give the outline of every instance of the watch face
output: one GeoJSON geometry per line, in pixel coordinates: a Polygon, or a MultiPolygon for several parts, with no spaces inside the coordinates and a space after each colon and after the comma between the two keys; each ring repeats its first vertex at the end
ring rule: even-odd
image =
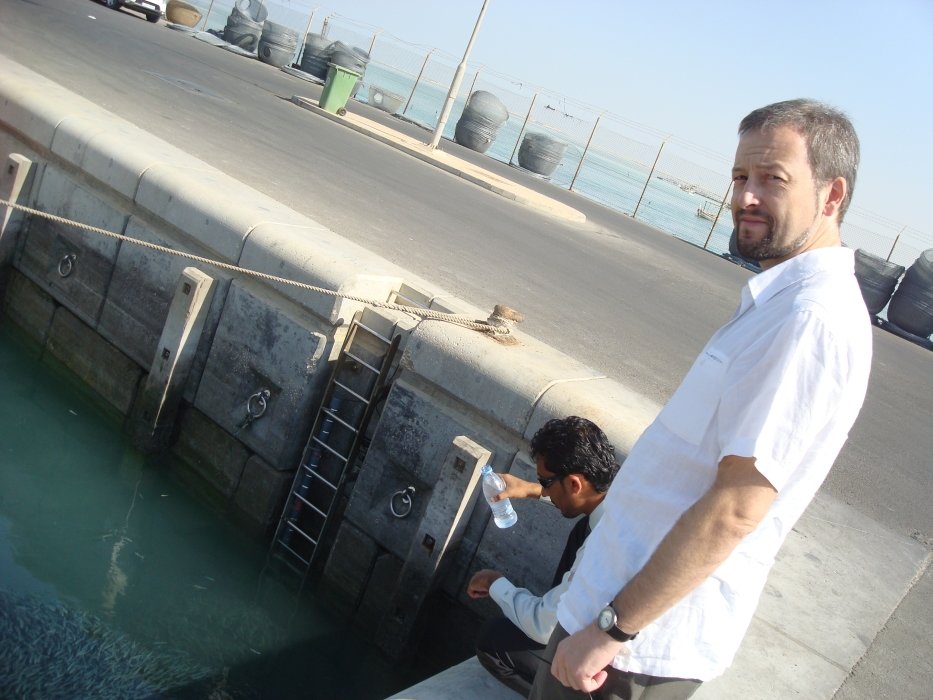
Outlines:
{"type": "Polygon", "coordinates": [[[610,629],[614,626],[616,617],[614,610],[610,607],[606,607],[600,611],[598,618],[598,625],[599,629],[605,631],[610,629]]]}

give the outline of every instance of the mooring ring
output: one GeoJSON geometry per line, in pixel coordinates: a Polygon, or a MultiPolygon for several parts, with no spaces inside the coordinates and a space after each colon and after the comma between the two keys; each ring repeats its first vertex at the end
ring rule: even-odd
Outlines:
{"type": "Polygon", "coordinates": [[[251,420],[255,420],[261,417],[267,409],[268,405],[268,400],[272,393],[267,389],[263,389],[248,397],[246,409],[248,415],[251,420]]]}
{"type": "Polygon", "coordinates": [[[404,489],[398,491],[393,494],[390,499],[390,510],[393,516],[400,519],[407,517],[411,512],[413,504],[412,496],[415,492],[415,487],[410,485],[404,489]],[[401,502],[401,508],[396,508],[396,499],[401,502]]]}
{"type": "Polygon", "coordinates": [[[67,253],[58,261],[58,272],[61,277],[64,278],[68,277],[72,272],[74,268],[74,264],[76,260],[76,255],[72,253],[67,253]]]}

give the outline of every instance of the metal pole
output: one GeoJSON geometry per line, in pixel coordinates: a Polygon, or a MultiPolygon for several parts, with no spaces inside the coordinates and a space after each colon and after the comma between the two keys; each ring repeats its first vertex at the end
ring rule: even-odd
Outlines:
{"type": "Polygon", "coordinates": [[[215,0],[210,0],[209,6],[206,14],[204,19],[204,23],[202,27],[201,31],[206,31],[208,22],[212,9],[215,0]]]}
{"type": "Polygon", "coordinates": [[[892,255],[901,235],[905,232],[907,227],[906,224],[896,236],[893,243],[888,255],[885,261],[889,262],[892,255]]]}
{"type": "Polygon", "coordinates": [[[707,248],[712,236],[714,230],[717,224],[723,210],[733,184],[733,183],[730,179],[729,185],[723,198],[716,216],[713,221],[712,226],[703,247],[705,249],[707,248]]]}
{"type": "Polygon", "coordinates": [[[376,41],[377,36],[384,30],[381,30],[381,29],[376,31],[373,35],[369,49],[368,53],[371,55],[376,41]]]}
{"type": "Polygon", "coordinates": [[[329,16],[325,17],[322,24],[321,35],[322,38],[326,38],[327,34],[327,31],[329,27],[329,22],[332,15],[327,15],[329,16]]]}
{"type": "Polygon", "coordinates": [[[415,92],[428,62],[434,50],[433,47],[427,54],[415,82],[404,108],[402,112],[403,116],[406,113],[415,92]]]}
{"type": "Polygon", "coordinates": [[[467,96],[468,97],[473,94],[478,77],[481,69],[477,69],[474,75],[473,81],[472,81],[470,89],[467,96]]]}
{"type": "Polygon", "coordinates": [[[573,191],[573,187],[581,169],[597,128],[603,115],[599,114],[595,122],[586,144],[582,155],[568,189],[569,191],[573,191]]]}
{"type": "Polygon", "coordinates": [[[485,14],[489,0],[483,0],[483,4],[478,17],[472,34],[470,38],[461,61],[457,68],[441,113],[428,147],[432,150],[436,148],[441,138],[445,126],[450,114],[454,101],[459,90],[466,67],[467,60],[476,38],[479,29],[485,14]]]}
{"type": "Polygon", "coordinates": [[[538,93],[534,93],[528,112],[521,128],[514,148],[509,160],[510,165],[511,164],[519,147],[521,140],[522,134],[527,124],[532,112],[536,100],[538,96],[538,93]]]}
{"type": "Polygon", "coordinates": [[[317,7],[316,7],[311,10],[311,12],[302,41],[302,45],[299,51],[297,62],[300,66],[303,56],[303,52],[304,52],[308,34],[310,33],[310,30],[317,7]]]}
{"type": "Polygon", "coordinates": [[[660,148],[650,171],[644,187],[634,210],[631,216],[635,218],[654,171],[664,147],[666,143],[662,141],[660,148]]]}

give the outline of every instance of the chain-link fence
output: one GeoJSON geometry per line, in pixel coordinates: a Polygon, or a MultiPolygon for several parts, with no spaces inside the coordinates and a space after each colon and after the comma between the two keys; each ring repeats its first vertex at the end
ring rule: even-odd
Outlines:
{"type": "MultiPolygon", "coordinates": [[[[486,155],[517,167],[529,166],[534,174],[690,242],[718,253],[727,252],[733,224],[729,203],[731,191],[731,160],[699,146],[574,100],[546,88],[534,86],[481,65],[470,64],[442,136],[452,139],[468,97],[478,90],[493,94],[508,112],[508,120],[498,129],[486,155]],[[542,142],[549,148],[544,170],[534,168],[542,162],[527,156],[542,142]]],[[[354,96],[358,101],[374,103],[374,95],[393,97],[397,116],[434,130],[460,59],[436,49],[412,44],[378,28],[337,14],[318,13],[302,0],[281,3],[258,0],[194,0],[205,16],[198,28],[220,35],[234,6],[244,9],[260,1],[270,20],[300,32],[299,53],[308,32],[316,32],[329,41],[340,41],[369,54],[369,63],[354,96]]],[[[933,246],[933,236],[853,206],[841,227],[844,243],[908,267],[921,252],[933,246]]]]}

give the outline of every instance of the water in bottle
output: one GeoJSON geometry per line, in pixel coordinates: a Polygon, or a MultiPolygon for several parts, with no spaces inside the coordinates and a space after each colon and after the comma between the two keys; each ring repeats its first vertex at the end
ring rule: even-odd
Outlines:
{"type": "Polygon", "coordinates": [[[499,528],[509,528],[517,522],[518,517],[509,499],[494,502],[489,499],[505,490],[506,486],[500,476],[494,473],[490,465],[485,465],[482,470],[482,485],[484,495],[492,510],[495,523],[499,528]]]}

